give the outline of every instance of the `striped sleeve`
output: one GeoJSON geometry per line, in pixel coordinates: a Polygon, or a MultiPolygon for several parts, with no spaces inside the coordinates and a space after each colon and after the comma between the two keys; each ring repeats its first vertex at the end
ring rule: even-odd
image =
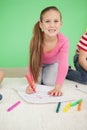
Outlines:
{"type": "Polygon", "coordinates": [[[80,39],[79,43],[77,45],[78,48],[83,50],[86,51],[87,51],[87,32],[85,32],[80,39]]]}

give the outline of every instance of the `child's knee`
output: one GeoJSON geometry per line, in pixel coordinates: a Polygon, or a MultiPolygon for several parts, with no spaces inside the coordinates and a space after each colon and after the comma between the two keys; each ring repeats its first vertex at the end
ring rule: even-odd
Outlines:
{"type": "Polygon", "coordinates": [[[43,84],[49,86],[55,86],[55,82],[56,81],[52,80],[45,79],[44,81],[43,79],[43,84]]]}

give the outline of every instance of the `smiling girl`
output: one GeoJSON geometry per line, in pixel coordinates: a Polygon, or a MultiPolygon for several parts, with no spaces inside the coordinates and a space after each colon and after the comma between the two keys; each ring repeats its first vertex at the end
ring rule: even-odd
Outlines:
{"type": "MultiPolygon", "coordinates": [[[[30,61],[28,69],[28,73],[27,75],[31,80],[33,84],[36,83],[43,84],[49,86],[54,86],[51,91],[48,92],[49,95],[61,96],[62,95],[62,91],[61,91],[63,83],[65,79],[68,69],[68,54],[69,44],[68,40],[60,31],[62,24],[62,18],[61,13],[58,8],[54,6],[49,6],[51,7],[47,7],[41,11],[40,18],[40,19],[35,25],[33,31],[33,36],[30,42],[30,61]]],[[[34,92],[31,86],[29,85],[26,90],[26,93],[30,94],[34,92]]]]}

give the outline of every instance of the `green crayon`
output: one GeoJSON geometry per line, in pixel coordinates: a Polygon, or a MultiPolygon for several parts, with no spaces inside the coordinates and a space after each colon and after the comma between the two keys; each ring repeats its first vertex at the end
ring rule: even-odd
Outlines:
{"type": "Polygon", "coordinates": [[[60,108],[61,102],[59,102],[56,109],[56,113],[58,113],[60,108]]]}
{"type": "Polygon", "coordinates": [[[75,102],[71,103],[71,106],[74,106],[78,104],[83,100],[81,99],[80,99],[75,102]]]}

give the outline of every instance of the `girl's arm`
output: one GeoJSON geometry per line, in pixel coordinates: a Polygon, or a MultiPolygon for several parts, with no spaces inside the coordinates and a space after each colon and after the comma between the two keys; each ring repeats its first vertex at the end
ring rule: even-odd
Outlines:
{"type": "Polygon", "coordinates": [[[52,90],[48,92],[48,94],[54,96],[52,95],[57,96],[61,96],[62,94],[62,90],[61,92],[62,88],[62,85],[65,79],[66,75],[68,71],[68,50],[69,46],[68,45],[68,41],[66,41],[64,45],[62,47],[59,54],[59,62],[57,75],[55,88],[52,90]]]}
{"type": "MultiPolygon", "coordinates": [[[[29,85],[27,86],[26,91],[27,94],[31,94],[35,92],[32,87],[30,83],[29,82],[28,77],[31,81],[33,86],[35,86],[34,80],[32,75],[30,71],[30,66],[28,66],[28,71],[26,77],[27,77],[26,80],[27,80],[29,85]]],[[[35,87],[34,88],[35,90],[35,87]]]]}
{"type": "Polygon", "coordinates": [[[68,56],[69,48],[69,44],[68,40],[64,42],[63,46],[62,46],[60,51],[59,54],[59,62],[57,75],[56,82],[57,86],[59,84],[60,85],[61,84],[62,85],[66,77],[68,70],[68,65],[69,67],[68,62],[68,56]]]}

